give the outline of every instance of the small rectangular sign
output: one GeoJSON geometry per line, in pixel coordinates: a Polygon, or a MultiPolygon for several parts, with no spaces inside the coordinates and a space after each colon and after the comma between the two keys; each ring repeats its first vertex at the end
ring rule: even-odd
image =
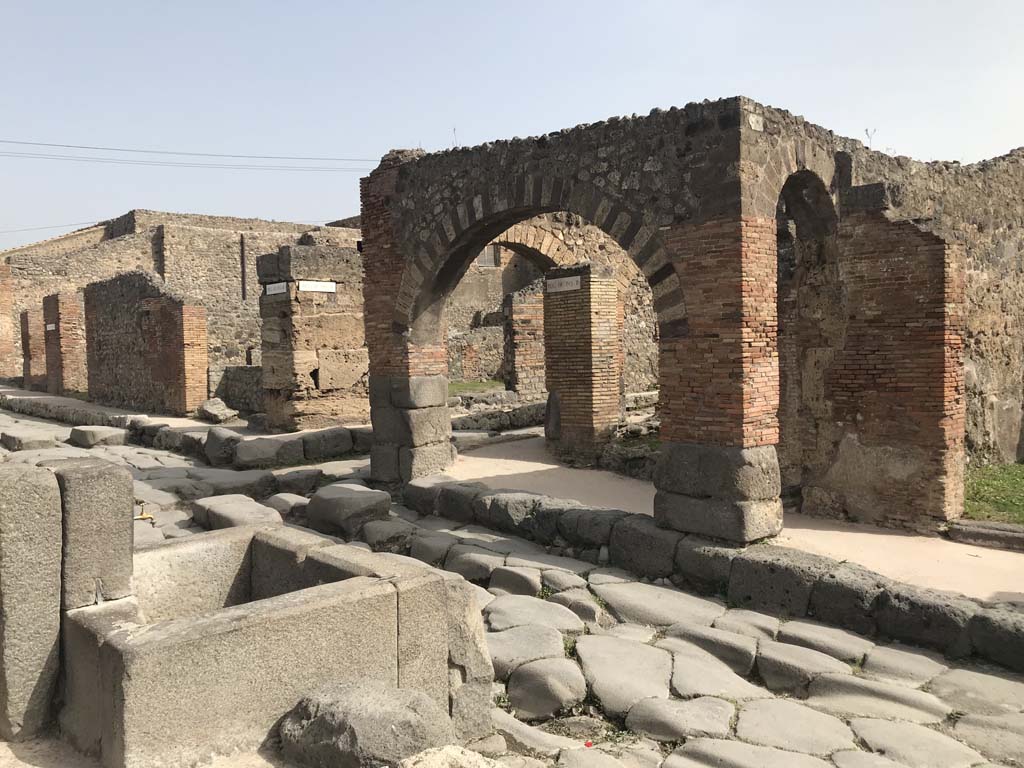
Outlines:
{"type": "Polygon", "coordinates": [[[288,282],[279,282],[266,285],[265,290],[265,295],[272,295],[285,293],[287,290],[288,282]]]}
{"type": "Polygon", "coordinates": [[[336,283],[332,281],[298,280],[298,290],[301,292],[313,292],[336,293],[336,283]]]}
{"type": "Polygon", "coordinates": [[[49,331],[53,331],[56,330],[56,324],[46,324],[45,329],[49,331]]]}
{"type": "Polygon", "coordinates": [[[558,293],[581,289],[581,279],[579,275],[570,277],[554,278],[548,279],[546,283],[546,293],[558,293]]]}

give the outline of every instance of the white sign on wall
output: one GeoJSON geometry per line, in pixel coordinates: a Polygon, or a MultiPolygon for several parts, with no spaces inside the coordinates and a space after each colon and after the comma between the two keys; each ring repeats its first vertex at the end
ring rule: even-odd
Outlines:
{"type": "Polygon", "coordinates": [[[558,293],[581,289],[581,279],[579,275],[570,277],[554,278],[546,280],[546,293],[558,293]]]}
{"type": "Polygon", "coordinates": [[[336,293],[336,282],[330,281],[298,280],[298,290],[301,292],[313,292],[336,293]]]}
{"type": "Polygon", "coordinates": [[[266,285],[265,290],[265,295],[273,295],[285,293],[287,290],[288,282],[279,282],[266,285]]]}
{"type": "Polygon", "coordinates": [[[52,331],[56,330],[56,324],[50,324],[46,324],[45,329],[45,330],[52,331]]]}

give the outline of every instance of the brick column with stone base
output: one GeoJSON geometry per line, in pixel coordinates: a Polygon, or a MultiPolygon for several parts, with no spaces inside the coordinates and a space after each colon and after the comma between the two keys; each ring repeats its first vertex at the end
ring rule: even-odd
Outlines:
{"type": "Polygon", "coordinates": [[[451,422],[447,405],[448,378],[442,375],[415,376],[387,375],[370,376],[370,396],[374,441],[371,451],[371,470],[373,479],[383,482],[402,482],[443,471],[454,459],[451,437],[451,422]]]}
{"type": "Polygon", "coordinates": [[[50,394],[86,396],[88,389],[86,330],[83,295],[79,292],[63,292],[43,297],[43,311],[45,326],[45,342],[47,390],[50,394]]]}
{"type": "MultiPolygon", "coordinates": [[[[778,385],[775,220],[735,217],[673,227],[663,233],[673,263],[664,268],[676,272],[686,305],[686,319],[661,325],[660,354],[662,452],[654,478],[656,487],[655,518],[661,527],[744,543],[778,534],[782,529],[781,480],[776,450],[778,385]]],[[[655,308],[659,308],[658,285],[654,284],[655,308]]]]}
{"type": "Polygon", "coordinates": [[[587,460],[593,459],[611,438],[620,419],[621,343],[621,331],[618,321],[618,283],[610,270],[587,264],[550,270],[547,274],[544,298],[545,368],[550,407],[559,410],[548,419],[548,425],[558,423],[557,430],[548,428],[547,435],[549,447],[559,455],[587,460]]]}

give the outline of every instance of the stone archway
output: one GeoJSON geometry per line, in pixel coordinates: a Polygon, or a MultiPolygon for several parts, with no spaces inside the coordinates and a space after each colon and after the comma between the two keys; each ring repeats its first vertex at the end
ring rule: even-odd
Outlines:
{"type": "Polygon", "coordinates": [[[752,294],[749,280],[774,273],[774,250],[759,247],[775,230],[744,219],[738,158],[743,110],[739,99],[657,113],[642,119],[614,120],[532,140],[507,142],[427,156],[417,152],[392,152],[363,184],[363,231],[366,262],[366,315],[375,429],[374,476],[382,480],[406,479],[442,469],[451,459],[441,428],[445,362],[441,319],[445,299],[480,248],[517,223],[543,213],[563,211],[582,217],[611,236],[638,266],[651,285],[660,332],[663,467],[655,481],[659,488],[656,516],[667,527],[746,541],[777,533],[781,524],[777,462],[775,458],[777,379],[774,343],[774,279],[752,294]]]}

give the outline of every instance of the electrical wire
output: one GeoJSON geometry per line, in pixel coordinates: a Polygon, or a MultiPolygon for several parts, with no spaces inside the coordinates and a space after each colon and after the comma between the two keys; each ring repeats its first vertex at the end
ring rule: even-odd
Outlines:
{"type": "Polygon", "coordinates": [[[106,158],[69,155],[57,155],[38,153],[8,152],[0,151],[0,157],[55,160],[120,165],[130,165],[154,167],[169,167],[244,170],[260,170],[297,172],[348,172],[367,173],[373,170],[372,168],[353,167],[300,166],[270,165],[181,162],[153,160],[133,160],[122,158],[106,158]]]}
{"type": "Polygon", "coordinates": [[[132,148],[105,147],[99,146],[8,140],[0,139],[0,144],[5,144],[73,149],[81,149],[130,153],[224,158],[241,159],[256,159],[333,162],[368,162],[377,163],[380,158],[351,158],[257,155],[210,153],[198,152],[163,150],[151,150],[132,148]]]}

